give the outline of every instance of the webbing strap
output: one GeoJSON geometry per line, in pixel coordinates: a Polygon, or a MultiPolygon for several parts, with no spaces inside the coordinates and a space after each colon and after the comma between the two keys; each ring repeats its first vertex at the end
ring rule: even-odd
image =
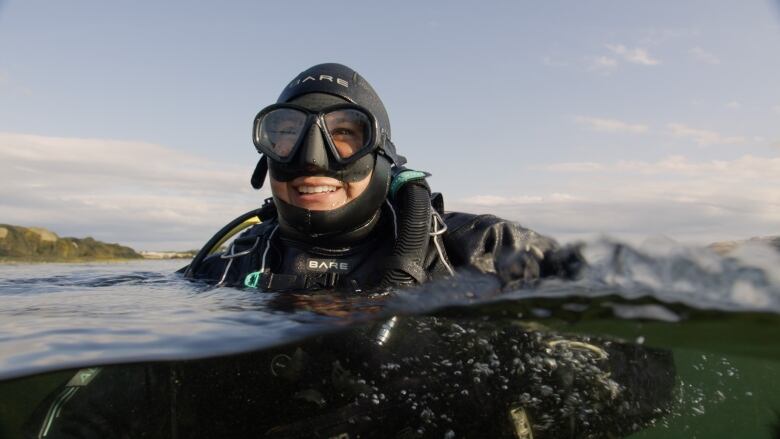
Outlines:
{"type": "Polygon", "coordinates": [[[262,273],[257,271],[248,274],[245,278],[244,285],[249,288],[257,288],[268,291],[293,290],[302,290],[314,287],[334,287],[339,279],[339,273],[325,273],[304,275],[300,275],[269,273],[262,273]]]}

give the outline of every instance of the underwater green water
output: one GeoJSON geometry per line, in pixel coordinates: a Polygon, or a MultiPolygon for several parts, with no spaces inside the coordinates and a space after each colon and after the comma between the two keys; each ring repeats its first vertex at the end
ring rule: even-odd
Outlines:
{"type": "MultiPolygon", "coordinates": [[[[585,335],[593,337],[616,338],[652,347],[669,349],[672,353],[676,370],[674,400],[669,413],[659,417],[640,431],[628,436],[632,438],[774,438],[780,422],[780,344],[777,339],[780,316],[772,314],[705,312],[696,312],[683,322],[666,322],[591,317],[587,314],[602,314],[604,309],[585,309],[575,313],[561,310],[572,303],[558,303],[560,307],[547,301],[533,305],[505,302],[478,307],[448,309],[439,313],[440,318],[462,322],[474,319],[500,321],[503,326],[509,319],[546,333],[585,335]],[[506,317],[542,310],[550,311],[553,315],[543,319],[510,318],[506,317]]],[[[21,437],[21,426],[44,397],[73,376],[74,369],[7,381],[0,384],[0,437],[7,438],[21,437]]]]}
{"type": "Polygon", "coordinates": [[[646,344],[665,347],[672,350],[677,370],[677,388],[678,398],[671,414],[660,419],[655,426],[634,434],[631,438],[776,438],[780,427],[780,357],[780,318],[775,315],[720,315],[707,319],[691,320],[679,323],[639,322],[606,320],[580,322],[571,328],[578,332],[594,334],[606,334],[632,340],[643,337],[646,344]]]}
{"type": "Polygon", "coordinates": [[[523,413],[536,439],[555,437],[705,438],[780,438],[780,266],[774,253],[756,252],[725,258],[700,249],[676,248],[654,253],[606,242],[598,255],[589,255],[590,268],[578,282],[549,282],[526,290],[500,292],[491,276],[462,276],[417,290],[378,297],[331,294],[274,294],[193,284],[173,274],[182,262],[138,262],[122,264],[0,266],[0,439],[36,435],[47,411],[79,369],[100,365],[100,375],[69,401],[53,424],[102,415],[113,434],[141,437],[141,431],[157,431],[147,437],[307,437],[327,431],[313,419],[336,418],[332,432],[360,426],[361,433],[349,437],[516,437],[523,413]],[[289,362],[289,372],[275,370],[279,357],[289,362]],[[134,394],[147,403],[127,406],[134,394]]]}

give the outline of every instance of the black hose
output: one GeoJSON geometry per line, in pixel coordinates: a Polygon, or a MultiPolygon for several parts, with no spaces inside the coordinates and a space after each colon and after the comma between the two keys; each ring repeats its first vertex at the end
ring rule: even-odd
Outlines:
{"type": "Polygon", "coordinates": [[[380,283],[382,287],[397,285],[409,285],[423,282],[425,278],[424,261],[427,254],[430,241],[431,219],[431,209],[430,192],[426,184],[419,182],[409,182],[400,188],[396,196],[398,211],[398,236],[391,255],[386,262],[386,271],[380,283]]]}
{"type": "Polygon", "coordinates": [[[184,273],[184,278],[192,278],[200,265],[207,256],[213,247],[227,234],[232,230],[247,220],[256,216],[263,220],[266,213],[267,215],[267,208],[265,204],[263,207],[250,211],[238,217],[226,225],[215,234],[201,249],[196,255],[192,261],[187,267],[184,273]]]}

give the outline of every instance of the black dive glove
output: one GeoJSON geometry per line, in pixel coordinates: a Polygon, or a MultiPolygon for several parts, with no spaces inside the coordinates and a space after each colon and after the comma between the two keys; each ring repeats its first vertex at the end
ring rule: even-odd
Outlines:
{"type": "Polygon", "coordinates": [[[568,280],[575,279],[587,264],[581,253],[582,244],[577,244],[554,248],[543,251],[538,247],[531,244],[523,251],[507,253],[496,262],[497,274],[501,280],[504,289],[515,289],[535,284],[542,278],[555,277],[568,280]]]}

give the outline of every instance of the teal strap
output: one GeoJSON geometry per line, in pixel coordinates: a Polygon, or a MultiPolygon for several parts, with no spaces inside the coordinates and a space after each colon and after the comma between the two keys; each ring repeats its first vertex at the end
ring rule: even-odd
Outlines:
{"type": "Polygon", "coordinates": [[[245,277],[244,284],[245,286],[251,288],[257,288],[257,286],[262,276],[262,272],[258,271],[250,273],[245,277]]]}
{"type": "Polygon", "coordinates": [[[413,181],[426,179],[425,178],[431,174],[429,174],[424,172],[412,170],[404,170],[394,176],[390,186],[390,197],[394,198],[398,190],[402,187],[407,183],[413,181]]]}

